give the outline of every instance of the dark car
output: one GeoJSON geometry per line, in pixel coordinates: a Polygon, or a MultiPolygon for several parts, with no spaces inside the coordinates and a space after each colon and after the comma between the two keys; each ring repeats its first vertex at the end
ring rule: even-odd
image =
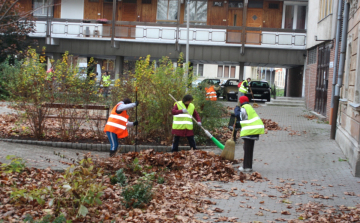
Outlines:
{"type": "MultiPolygon", "coordinates": [[[[199,89],[203,89],[204,86],[209,85],[214,85],[215,87],[219,87],[221,82],[220,79],[205,79],[201,81],[198,85],[199,89]]],[[[221,88],[218,88],[220,89],[216,91],[217,95],[217,97],[219,97],[221,93],[221,88]]]]}
{"type": "Polygon", "coordinates": [[[227,100],[228,101],[233,100],[237,100],[238,94],[238,88],[239,80],[237,79],[229,79],[222,85],[223,93],[223,98],[227,100]]]}
{"type": "Polygon", "coordinates": [[[271,89],[267,81],[251,81],[250,83],[250,87],[252,91],[253,95],[253,97],[251,93],[249,88],[249,92],[246,94],[245,95],[250,99],[248,100],[256,99],[267,100],[269,103],[271,99],[271,89]]]}

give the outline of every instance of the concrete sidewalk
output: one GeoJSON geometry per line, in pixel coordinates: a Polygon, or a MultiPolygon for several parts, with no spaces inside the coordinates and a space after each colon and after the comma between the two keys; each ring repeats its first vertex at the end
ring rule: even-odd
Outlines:
{"type": "MultiPolygon", "coordinates": [[[[262,222],[273,221],[278,218],[289,219],[297,219],[298,215],[295,211],[298,203],[306,203],[310,201],[319,202],[328,205],[343,205],[353,207],[360,202],[360,178],[353,177],[349,164],[345,161],[339,161],[339,158],[346,159],[334,140],[330,140],[330,125],[317,120],[309,120],[302,115],[311,114],[304,108],[267,107],[262,104],[256,110],[261,118],[271,119],[279,123],[279,126],[288,130],[271,131],[260,137],[260,140],[255,142],[253,169],[270,180],[266,182],[256,182],[248,181],[244,183],[238,182],[230,183],[208,182],[207,185],[219,185],[230,192],[232,187],[238,189],[233,191],[237,196],[231,196],[227,199],[215,200],[217,204],[213,207],[225,210],[221,213],[215,213],[214,217],[224,216],[229,217],[236,217],[239,222],[245,222],[258,221],[262,222]],[[281,215],[281,211],[289,211],[291,215],[281,215]],[[355,196],[344,195],[345,192],[354,192],[355,196]],[[278,213],[270,213],[274,210],[278,213]],[[258,215],[259,211],[263,214],[258,215]]],[[[60,162],[69,160],[60,157],[53,152],[59,152],[68,158],[76,157],[76,153],[86,153],[87,151],[66,150],[62,148],[47,147],[0,142],[0,161],[4,163],[5,155],[17,155],[27,160],[29,165],[44,168],[48,167],[59,169],[67,167],[60,162]]],[[[243,158],[242,141],[236,147],[235,158],[243,158]]],[[[227,106],[235,107],[236,102],[222,102],[227,106]]],[[[108,152],[95,152],[101,156],[108,156],[108,152]]],[[[214,153],[221,153],[217,148],[214,153]]],[[[198,215],[200,218],[209,216],[198,215]]],[[[210,218],[206,221],[215,221],[210,218]]]]}
{"type": "MultiPolygon", "coordinates": [[[[286,219],[298,219],[299,214],[295,211],[298,202],[304,204],[312,201],[334,206],[343,205],[353,207],[360,202],[360,178],[353,177],[349,164],[345,161],[339,161],[339,158],[345,159],[344,155],[334,140],[330,140],[330,125],[316,119],[310,121],[302,115],[311,114],[304,108],[272,107],[263,105],[256,110],[260,117],[278,122],[279,126],[288,130],[271,131],[261,136],[259,141],[255,142],[253,169],[271,181],[257,183],[249,181],[243,184],[239,182],[231,183],[222,183],[212,182],[207,184],[212,185],[216,184],[229,191],[234,187],[239,189],[233,191],[238,195],[234,197],[230,196],[228,200],[213,200],[217,202],[216,207],[225,210],[218,216],[237,217],[239,222],[248,222],[255,221],[266,222],[281,218],[286,219]],[[345,192],[354,192],[357,196],[344,195],[345,192]],[[280,211],[289,211],[292,215],[282,215],[280,211]],[[260,211],[264,216],[256,215],[260,211]],[[291,195],[287,196],[286,188],[291,195]],[[274,209],[278,213],[271,213],[274,209]],[[277,196],[271,198],[267,195],[277,196]]],[[[235,158],[243,158],[243,145],[241,141],[236,147],[235,158]]],[[[226,106],[235,106],[235,102],[227,102],[226,106]]]]}

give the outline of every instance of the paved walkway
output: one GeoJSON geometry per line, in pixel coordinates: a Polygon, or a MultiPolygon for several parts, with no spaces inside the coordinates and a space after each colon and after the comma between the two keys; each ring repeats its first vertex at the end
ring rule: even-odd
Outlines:
{"type": "MultiPolygon", "coordinates": [[[[314,201],[329,205],[343,205],[352,207],[360,203],[360,178],[353,177],[349,164],[344,161],[339,161],[339,158],[346,159],[335,141],[329,139],[330,125],[316,120],[309,120],[302,115],[311,114],[304,108],[293,108],[262,106],[255,109],[261,118],[271,119],[279,123],[279,126],[288,130],[272,131],[260,137],[260,140],[255,143],[254,161],[253,168],[263,176],[271,180],[266,182],[253,182],[249,181],[244,183],[237,182],[231,183],[209,182],[208,185],[220,185],[222,189],[230,191],[232,187],[238,189],[234,191],[237,196],[231,196],[227,199],[215,200],[218,204],[213,207],[225,210],[221,213],[215,213],[214,217],[224,216],[229,217],[236,217],[239,222],[245,222],[258,221],[262,222],[273,221],[278,218],[289,219],[297,219],[298,215],[295,211],[298,203],[306,203],[310,201],[314,201]],[[289,211],[291,215],[281,215],[281,211],[289,211]],[[345,195],[346,192],[354,192],[356,196],[345,195]],[[264,216],[256,215],[260,210],[264,216]],[[277,213],[270,212],[275,210],[277,213]]],[[[16,155],[28,160],[29,165],[43,168],[48,167],[59,169],[66,167],[61,161],[69,162],[68,158],[76,157],[76,153],[86,153],[86,151],[66,150],[62,148],[55,148],[0,142],[0,161],[4,162],[5,155],[16,155]],[[66,157],[62,158],[53,152],[59,152],[66,157]]],[[[236,158],[243,158],[242,141],[236,147],[236,158]]],[[[223,102],[228,106],[235,106],[235,102],[223,102]]],[[[101,156],[108,156],[108,153],[96,152],[101,156]]],[[[208,219],[209,222],[215,219],[208,219]]]]}
{"type": "MultiPolygon", "coordinates": [[[[289,219],[297,219],[298,215],[295,210],[299,202],[303,204],[313,201],[329,205],[343,205],[352,207],[360,203],[360,178],[353,177],[349,164],[344,161],[339,161],[339,158],[345,159],[344,155],[334,140],[330,140],[330,125],[317,120],[309,120],[302,115],[311,114],[304,108],[268,107],[264,105],[255,109],[260,117],[276,121],[282,129],[286,127],[288,131],[270,131],[265,135],[261,136],[259,141],[255,142],[253,169],[271,181],[265,182],[253,182],[249,181],[243,184],[238,182],[232,183],[208,183],[212,185],[218,185],[229,191],[235,187],[234,192],[239,196],[231,197],[227,200],[213,200],[217,202],[216,207],[224,210],[219,216],[237,217],[240,222],[258,221],[262,222],[273,221],[278,218],[289,219]],[[345,192],[354,192],[357,196],[344,195],[345,192]],[[281,211],[289,211],[292,215],[281,215],[281,211]],[[286,188],[290,193],[303,194],[286,196],[286,188]],[[256,215],[260,210],[264,216],[256,215]],[[274,209],[278,213],[271,213],[274,209]],[[292,208],[288,209],[289,204],[292,208]],[[272,195],[277,197],[267,196],[272,195]]],[[[243,157],[242,141],[236,146],[235,159],[243,157]]],[[[227,105],[234,106],[234,102],[226,102],[227,105]]]]}

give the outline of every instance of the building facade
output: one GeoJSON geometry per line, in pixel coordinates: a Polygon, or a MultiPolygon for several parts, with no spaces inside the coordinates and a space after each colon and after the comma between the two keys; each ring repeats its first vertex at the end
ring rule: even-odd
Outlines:
{"type": "Polygon", "coordinates": [[[304,67],[305,68],[302,81],[303,83],[303,87],[302,91],[305,98],[306,107],[320,114],[326,118],[326,120],[331,120],[331,96],[333,91],[332,87],[335,47],[335,37],[337,13],[338,4],[338,0],[315,0],[309,2],[308,27],[306,61],[304,67]]]}
{"type": "Polygon", "coordinates": [[[352,0],[345,4],[349,7],[347,36],[343,36],[347,40],[344,66],[343,77],[337,80],[337,84],[341,87],[339,104],[336,127],[336,140],[346,156],[347,157],[352,168],[352,172],[355,176],[360,177],[360,92],[360,45],[358,36],[360,31],[359,20],[360,22],[359,2],[356,0],[352,0]]]}
{"type": "Polygon", "coordinates": [[[112,65],[112,76],[115,78],[123,74],[124,65],[126,61],[136,60],[150,54],[154,60],[166,56],[176,60],[180,53],[185,53],[185,47],[187,40],[187,6],[190,10],[189,17],[190,26],[189,33],[189,42],[190,46],[189,59],[197,71],[207,72],[204,64],[216,64],[216,76],[223,78],[232,77],[244,79],[244,66],[288,67],[302,66],[304,59],[300,55],[304,54],[306,43],[307,15],[307,1],[290,1],[238,0],[193,0],[188,2],[183,0],[124,0],[120,1],[106,0],[19,0],[23,10],[30,12],[34,10],[33,15],[36,19],[36,32],[29,36],[38,40],[40,45],[47,47],[47,55],[57,60],[65,50],[77,57],[93,57],[101,61],[101,67],[112,65]]]}

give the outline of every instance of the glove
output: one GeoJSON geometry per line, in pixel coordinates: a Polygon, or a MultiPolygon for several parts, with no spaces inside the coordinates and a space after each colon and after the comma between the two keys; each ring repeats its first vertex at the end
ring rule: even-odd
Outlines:
{"type": "Polygon", "coordinates": [[[202,123],[201,122],[197,122],[198,126],[202,126],[202,123]]]}
{"type": "Polygon", "coordinates": [[[214,137],[210,134],[210,132],[209,131],[205,130],[205,134],[210,138],[214,137]]]}
{"type": "Polygon", "coordinates": [[[187,109],[182,109],[183,113],[188,113],[187,109]]]}
{"type": "Polygon", "coordinates": [[[138,125],[138,121],[136,120],[137,121],[133,122],[133,126],[137,126],[138,125]]]}
{"type": "Polygon", "coordinates": [[[137,101],[135,101],[135,105],[138,106],[139,102],[137,101]]]}

